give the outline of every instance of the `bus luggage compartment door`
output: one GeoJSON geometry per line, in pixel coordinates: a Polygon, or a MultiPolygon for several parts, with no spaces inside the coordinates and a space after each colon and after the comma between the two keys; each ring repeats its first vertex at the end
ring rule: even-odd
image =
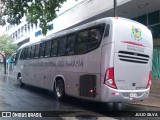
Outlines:
{"type": "Polygon", "coordinates": [[[80,78],[80,94],[79,92],[80,96],[95,98],[96,96],[96,75],[93,75],[87,74],[85,75],[81,75],[80,78]]]}

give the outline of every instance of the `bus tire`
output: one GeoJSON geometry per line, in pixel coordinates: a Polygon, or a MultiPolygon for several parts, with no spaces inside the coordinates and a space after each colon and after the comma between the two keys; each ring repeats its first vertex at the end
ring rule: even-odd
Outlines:
{"type": "Polygon", "coordinates": [[[20,86],[21,87],[25,86],[24,85],[24,83],[22,83],[22,79],[21,75],[18,75],[17,79],[18,83],[20,86]]]}
{"type": "Polygon", "coordinates": [[[54,95],[57,101],[61,101],[64,100],[65,94],[65,89],[63,80],[59,79],[57,80],[56,80],[54,88],[54,95]]]}

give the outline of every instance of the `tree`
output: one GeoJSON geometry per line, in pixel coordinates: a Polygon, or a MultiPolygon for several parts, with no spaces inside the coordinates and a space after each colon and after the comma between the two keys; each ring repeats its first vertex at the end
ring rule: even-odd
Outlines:
{"type": "Polygon", "coordinates": [[[25,15],[27,17],[27,21],[29,22],[37,25],[37,24],[39,20],[39,25],[42,30],[42,33],[45,34],[47,33],[47,23],[51,21],[55,18],[56,18],[56,13],[59,9],[61,6],[66,0],[6,0],[5,3],[5,9],[3,15],[7,15],[8,17],[7,22],[9,22],[11,24],[19,24],[21,21],[21,17],[22,19],[25,15]]]}
{"type": "Polygon", "coordinates": [[[0,55],[2,55],[4,63],[4,72],[6,75],[6,60],[7,56],[9,56],[15,52],[18,47],[16,44],[13,44],[13,41],[11,37],[6,35],[2,35],[1,37],[0,35],[0,55]]]}

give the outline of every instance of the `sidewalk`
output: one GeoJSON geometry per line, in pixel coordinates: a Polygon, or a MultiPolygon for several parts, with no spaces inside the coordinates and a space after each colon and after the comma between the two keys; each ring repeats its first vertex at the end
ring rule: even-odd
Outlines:
{"type": "Polygon", "coordinates": [[[154,79],[153,78],[152,83],[150,91],[150,94],[148,98],[143,101],[132,103],[133,104],[141,105],[153,107],[160,107],[160,79],[154,79]]]}

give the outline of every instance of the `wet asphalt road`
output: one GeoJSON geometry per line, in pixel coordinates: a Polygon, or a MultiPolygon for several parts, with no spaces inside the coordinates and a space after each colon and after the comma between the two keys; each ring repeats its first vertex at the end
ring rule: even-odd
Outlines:
{"type": "MultiPolygon", "coordinates": [[[[83,101],[75,98],[69,97],[64,101],[62,102],[57,102],[54,97],[52,92],[48,91],[38,88],[32,86],[26,85],[24,87],[20,87],[15,80],[10,77],[4,76],[5,75],[0,75],[0,111],[52,111],[71,112],[64,115],[58,115],[61,117],[47,118],[23,118],[24,119],[29,120],[44,120],[52,120],[57,119],[55,120],[72,119],[85,120],[106,119],[127,119],[125,120],[131,119],[135,119],[135,118],[117,117],[107,117],[109,112],[110,113],[114,112],[131,111],[160,111],[160,108],[142,106],[120,103],[115,104],[109,103],[98,103],[83,101]]],[[[0,119],[1,120],[11,120],[11,118],[1,118],[0,119]]],[[[20,118],[12,118],[14,120],[23,120],[20,118]]],[[[146,118],[149,119],[156,119],[154,118],[146,118]]],[[[160,120],[159,116],[158,118],[155,118],[160,120]]],[[[136,118],[137,119],[143,119],[141,118],[136,118]]]]}

